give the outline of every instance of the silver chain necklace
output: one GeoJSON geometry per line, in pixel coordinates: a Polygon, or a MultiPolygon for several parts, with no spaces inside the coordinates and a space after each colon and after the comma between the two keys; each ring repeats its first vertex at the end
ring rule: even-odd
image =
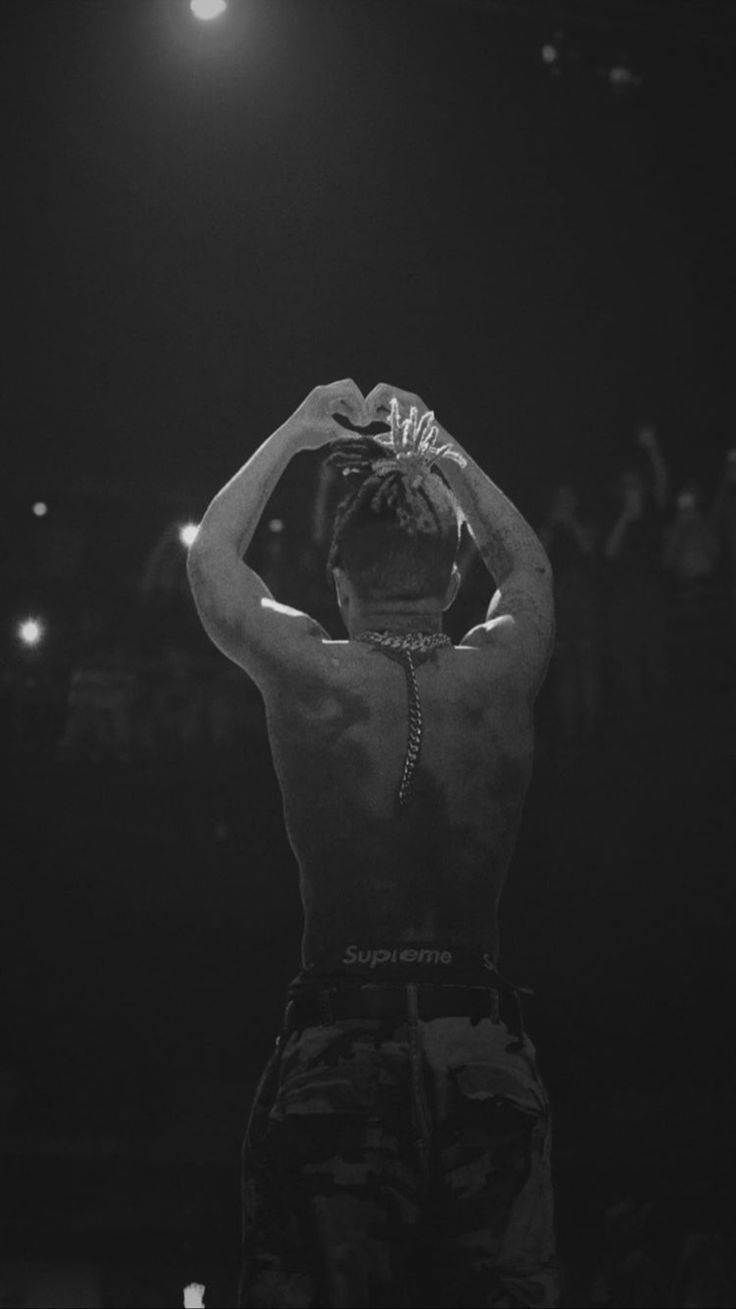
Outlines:
{"type": "Polygon", "coordinates": [[[418,685],[416,677],[416,664],[422,662],[435,649],[454,646],[451,638],[444,633],[408,633],[399,635],[376,631],[364,631],[354,639],[377,646],[403,666],[406,674],[409,712],[407,749],[398,796],[399,807],[403,808],[410,798],[421,749],[423,723],[418,685]]]}

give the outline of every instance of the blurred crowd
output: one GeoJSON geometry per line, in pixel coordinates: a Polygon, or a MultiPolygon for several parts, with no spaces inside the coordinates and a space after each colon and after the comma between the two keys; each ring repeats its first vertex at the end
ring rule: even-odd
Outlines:
{"type": "MultiPolygon", "coordinates": [[[[537,712],[542,739],[562,751],[593,739],[613,725],[625,732],[676,699],[682,704],[733,688],[736,646],[736,449],[726,452],[717,485],[706,488],[691,478],[674,487],[665,451],[652,424],[637,430],[629,461],[598,495],[583,494],[572,480],[545,487],[536,516],[523,506],[550,555],[555,581],[556,644],[537,712]]],[[[119,762],[219,755],[264,732],[260,698],[246,675],[213,650],[198,624],[186,577],[186,552],[176,526],[167,526],[133,575],[105,564],[104,553],[67,526],[34,523],[37,540],[16,568],[14,602],[26,596],[48,620],[48,634],[24,643],[11,631],[2,684],[2,707],[10,751],[51,753],[61,761],[119,762]],[[98,555],[92,573],[83,559],[98,555]]],[[[247,558],[279,600],[312,613],[335,639],[345,636],[324,570],[338,478],[321,464],[309,510],[263,520],[247,558]]],[[[466,528],[459,558],[464,585],[444,624],[455,641],[484,618],[493,585],[466,528]]]]}
{"type": "Polygon", "coordinates": [[[561,483],[552,489],[546,511],[537,528],[551,560],[555,582],[556,642],[546,690],[547,716],[555,738],[565,743],[578,740],[613,722],[630,729],[674,699],[697,701],[707,689],[720,692],[732,686],[736,640],[736,449],[727,453],[718,485],[708,503],[696,480],[685,481],[673,494],[667,460],[652,426],[642,425],[635,440],[642,459],[621,470],[609,488],[608,503],[596,518],[584,510],[574,484],[561,483]]]}

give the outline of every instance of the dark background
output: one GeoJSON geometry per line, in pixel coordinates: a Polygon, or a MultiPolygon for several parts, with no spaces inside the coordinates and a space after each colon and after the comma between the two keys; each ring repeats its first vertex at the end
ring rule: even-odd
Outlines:
{"type": "MultiPolygon", "coordinates": [[[[3,1304],[35,1303],[27,1288],[44,1260],[92,1269],[100,1304],[175,1304],[189,1279],[208,1282],[207,1305],[233,1303],[238,1253],[238,1150],[256,1080],[276,1033],[285,985],[297,967],[301,912],[258,700],[244,675],[226,671],[194,619],[173,526],[201,514],[215,491],[317,383],[352,376],[365,393],[380,379],[417,393],[535,522],[554,482],[573,480],[590,514],[605,521],[615,472],[637,461],[636,424],[654,422],[676,489],[691,479],[712,500],[733,435],[733,15],[728,3],[553,4],[316,0],[234,0],[217,24],[197,24],[182,0],[29,0],[2,13],[6,345],[3,358],[4,755],[7,768],[1,944],[6,983],[0,1097],[3,1304]],[[117,648],[127,675],[180,705],[223,677],[238,731],[215,750],[172,732],[123,758],[63,753],[70,678],[85,656],[117,648]],[[44,643],[21,648],[16,623],[31,614],[48,624],[44,643]]],[[[688,1242],[703,1242],[715,1269],[733,1233],[733,1082],[729,1075],[734,979],[733,666],[719,638],[703,659],[679,662],[660,713],[617,734],[612,709],[592,745],[560,762],[541,698],[539,759],[502,915],[505,972],[536,991],[527,1013],[555,1106],[560,1235],[570,1303],[665,1304],[688,1242]],[[630,1272],[611,1271],[622,1250],[630,1272]]],[[[309,538],[319,459],[304,455],[288,471],[269,511],[284,521],[283,591],[309,538]]],[[[492,582],[447,621],[453,635],[483,616],[492,582]]],[[[332,601],[314,580],[315,608],[340,635],[332,601]]],[[[255,554],[265,560],[274,537],[262,532],[255,554]]]]}

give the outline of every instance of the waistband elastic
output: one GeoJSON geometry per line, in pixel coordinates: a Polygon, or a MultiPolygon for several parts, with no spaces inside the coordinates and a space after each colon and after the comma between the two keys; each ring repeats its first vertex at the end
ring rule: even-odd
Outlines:
{"type": "Polygon", "coordinates": [[[476,947],[460,947],[440,942],[405,942],[380,941],[372,943],[348,943],[344,947],[326,952],[317,959],[305,961],[301,976],[306,980],[312,979],[335,983],[345,980],[371,983],[390,982],[401,984],[430,982],[441,985],[494,986],[500,981],[493,952],[476,947]]]}

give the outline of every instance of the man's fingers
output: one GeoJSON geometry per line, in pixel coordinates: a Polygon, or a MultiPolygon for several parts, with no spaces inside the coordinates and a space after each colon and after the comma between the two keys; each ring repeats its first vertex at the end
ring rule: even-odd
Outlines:
{"type": "Polygon", "coordinates": [[[431,440],[430,433],[434,419],[434,412],[431,410],[426,410],[419,420],[416,429],[416,437],[418,441],[423,442],[431,440]]]}
{"type": "Polygon", "coordinates": [[[378,383],[369,393],[366,398],[366,407],[372,412],[377,414],[384,413],[388,415],[390,411],[390,400],[392,395],[396,392],[397,388],[393,387],[386,383],[378,383]]]}
{"type": "Polygon", "coordinates": [[[395,394],[396,388],[392,387],[387,384],[378,384],[366,398],[366,409],[371,421],[384,423],[393,433],[398,431],[399,413],[399,404],[395,394]]]}
{"type": "Polygon", "coordinates": [[[332,402],[335,409],[342,408],[354,422],[361,422],[365,420],[366,410],[366,402],[359,388],[353,379],[348,378],[330,385],[329,390],[334,392],[336,398],[332,402]]]}
{"type": "Polygon", "coordinates": [[[337,411],[333,411],[330,416],[337,425],[348,433],[355,434],[356,426],[351,416],[346,416],[337,411]]]}
{"type": "Polygon", "coordinates": [[[412,406],[418,411],[425,407],[419,397],[387,383],[379,383],[371,391],[366,398],[366,405],[373,413],[389,415],[391,408],[391,400],[395,398],[402,411],[408,412],[412,406]]]}

